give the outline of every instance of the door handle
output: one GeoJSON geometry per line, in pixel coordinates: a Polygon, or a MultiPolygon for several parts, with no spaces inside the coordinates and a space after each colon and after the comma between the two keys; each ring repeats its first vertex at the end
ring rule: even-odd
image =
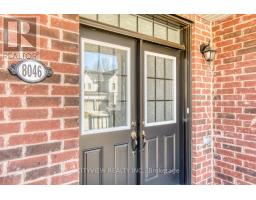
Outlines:
{"type": "Polygon", "coordinates": [[[137,138],[137,134],[135,130],[134,129],[131,133],[131,143],[132,151],[134,154],[137,148],[138,143],[137,138]]]}
{"type": "Polygon", "coordinates": [[[142,141],[143,143],[142,146],[144,150],[146,143],[146,133],[143,129],[141,135],[142,137],[142,141]]]}
{"type": "Polygon", "coordinates": [[[132,129],[131,136],[131,141],[132,153],[134,154],[137,148],[138,143],[137,138],[136,126],[136,122],[132,122],[131,125],[132,129]]]}

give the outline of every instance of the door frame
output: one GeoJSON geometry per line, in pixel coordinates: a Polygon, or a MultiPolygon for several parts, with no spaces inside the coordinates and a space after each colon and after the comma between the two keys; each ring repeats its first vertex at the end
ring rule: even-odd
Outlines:
{"type": "MultiPolygon", "coordinates": [[[[141,77],[140,71],[142,64],[142,50],[143,40],[169,47],[180,50],[181,54],[180,65],[182,66],[180,72],[180,87],[181,92],[180,105],[180,119],[176,119],[180,121],[180,132],[182,133],[180,136],[180,150],[181,154],[180,159],[180,165],[184,173],[180,175],[180,184],[191,184],[192,175],[192,154],[192,125],[191,121],[192,111],[192,93],[191,95],[192,87],[191,68],[192,30],[192,26],[193,22],[189,20],[183,18],[177,15],[168,15],[164,14],[152,15],[147,14],[142,16],[153,19],[157,19],[180,27],[180,34],[181,44],[179,44],[155,38],[113,26],[80,17],[80,29],[84,26],[92,27],[97,29],[115,33],[127,36],[138,39],[138,57],[136,61],[138,65],[137,69],[138,77],[141,77]]],[[[139,174],[137,174],[138,185],[140,182],[139,174]]],[[[139,124],[137,124],[137,130],[140,130],[139,124]]],[[[137,156],[137,161],[140,161],[140,156],[137,156]]],[[[140,106],[139,101],[136,106],[140,106]]],[[[137,116],[140,116],[140,113],[137,113],[137,116]]]]}

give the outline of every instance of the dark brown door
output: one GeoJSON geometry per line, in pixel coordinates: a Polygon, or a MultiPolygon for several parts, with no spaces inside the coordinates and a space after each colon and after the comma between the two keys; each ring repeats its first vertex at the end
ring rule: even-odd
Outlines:
{"type": "Polygon", "coordinates": [[[81,128],[80,147],[81,151],[80,155],[81,171],[80,176],[81,184],[136,184],[136,172],[132,171],[137,168],[137,154],[135,150],[136,142],[136,105],[136,75],[135,71],[136,63],[136,40],[131,38],[124,37],[110,33],[82,27],[81,32],[81,128]],[[131,134],[134,134],[134,139],[131,138],[131,134]]]}
{"type": "Polygon", "coordinates": [[[179,88],[179,68],[180,52],[176,50],[158,45],[149,43],[143,43],[142,48],[142,57],[141,80],[141,90],[143,91],[140,104],[142,109],[140,117],[142,122],[140,130],[141,140],[141,160],[140,158],[142,173],[140,175],[141,184],[179,184],[180,172],[180,163],[179,128],[179,88]]]}
{"type": "Polygon", "coordinates": [[[179,106],[179,68],[180,52],[177,50],[119,35],[82,26],[81,31],[81,126],[80,149],[80,166],[81,170],[80,177],[81,184],[180,184],[180,159],[179,106]]]}

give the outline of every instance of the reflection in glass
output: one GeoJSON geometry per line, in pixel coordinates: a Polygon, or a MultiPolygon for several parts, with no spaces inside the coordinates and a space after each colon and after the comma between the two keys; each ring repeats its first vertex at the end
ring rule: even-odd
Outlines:
{"type": "Polygon", "coordinates": [[[84,62],[83,60],[84,76],[84,124],[85,130],[91,130],[123,126],[127,126],[127,51],[119,49],[89,43],[85,43],[84,49],[84,62]]]}

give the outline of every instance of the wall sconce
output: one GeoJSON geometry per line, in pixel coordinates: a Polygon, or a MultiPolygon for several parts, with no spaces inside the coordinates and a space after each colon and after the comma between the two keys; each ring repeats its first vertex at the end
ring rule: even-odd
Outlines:
{"type": "Polygon", "coordinates": [[[208,44],[201,44],[200,47],[200,51],[203,55],[203,56],[207,62],[210,62],[214,60],[215,58],[216,50],[211,47],[210,42],[209,40],[208,44]]]}

